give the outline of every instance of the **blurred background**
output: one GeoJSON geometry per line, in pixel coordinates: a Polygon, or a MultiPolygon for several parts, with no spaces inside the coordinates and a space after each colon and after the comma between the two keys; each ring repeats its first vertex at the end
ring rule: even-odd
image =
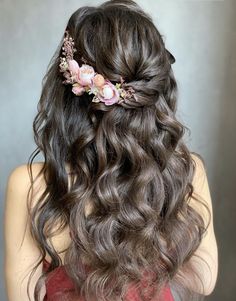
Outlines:
{"type": "MultiPolygon", "coordinates": [[[[186,142],[192,151],[200,152],[206,163],[206,168],[213,204],[214,222],[219,254],[219,272],[215,291],[205,299],[217,301],[235,301],[236,267],[235,227],[236,207],[235,193],[236,175],[236,134],[236,4],[235,0],[218,1],[214,0],[148,0],[146,1],[137,1],[152,17],[157,27],[164,37],[166,48],[176,57],[176,62],[173,66],[179,88],[178,117],[191,131],[191,135],[185,135],[186,142]]],[[[35,148],[33,139],[32,124],[41,90],[41,82],[47,66],[63,35],[64,29],[69,17],[81,5],[97,5],[103,1],[53,0],[48,1],[26,0],[0,0],[0,138],[0,199],[1,221],[3,216],[6,181],[8,176],[12,169],[19,165],[27,163],[28,157],[35,148]]],[[[1,230],[0,237],[0,264],[1,268],[0,295],[0,301],[6,300],[3,276],[3,234],[1,230]]],[[[39,155],[35,161],[43,161],[39,155]]]]}

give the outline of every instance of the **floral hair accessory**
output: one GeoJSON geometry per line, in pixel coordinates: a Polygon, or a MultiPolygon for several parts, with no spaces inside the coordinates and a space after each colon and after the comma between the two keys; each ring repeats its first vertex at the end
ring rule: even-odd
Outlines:
{"type": "Polygon", "coordinates": [[[83,93],[94,94],[92,102],[104,102],[105,105],[111,105],[115,103],[120,103],[127,98],[133,98],[135,90],[131,87],[124,89],[124,80],[120,77],[120,83],[113,84],[109,80],[104,78],[102,74],[96,73],[93,67],[87,64],[83,58],[82,59],[85,63],[80,66],[73,58],[73,54],[77,51],[74,46],[74,39],[70,36],[68,31],[65,31],[65,36],[63,42],[62,50],[62,55],[60,58],[60,65],[59,63],[60,70],[65,78],[62,84],[72,84],[72,92],[76,95],[82,95],[83,93]]]}

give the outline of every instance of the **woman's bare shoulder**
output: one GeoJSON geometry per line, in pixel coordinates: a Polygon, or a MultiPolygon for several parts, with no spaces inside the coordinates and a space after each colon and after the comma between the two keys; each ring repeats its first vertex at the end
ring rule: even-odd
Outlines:
{"type": "MultiPolygon", "coordinates": [[[[29,164],[22,164],[17,166],[10,171],[9,178],[7,179],[10,179],[20,183],[25,182],[25,183],[30,182],[30,172],[29,174],[30,168],[29,170],[30,166],[29,164]]],[[[43,180],[43,175],[39,173],[42,171],[42,170],[45,164],[45,162],[41,161],[43,162],[35,162],[31,164],[32,172],[32,176],[35,181],[38,176],[39,176],[40,179],[43,180]]],[[[70,171],[69,164],[66,164],[65,168],[67,173],[70,171]]]]}
{"type": "MultiPolygon", "coordinates": [[[[4,207],[4,246],[5,250],[4,265],[4,272],[8,296],[9,300],[26,300],[27,296],[25,287],[28,279],[28,272],[39,258],[40,252],[37,245],[31,236],[29,227],[27,211],[27,202],[26,202],[28,193],[31,183],[27,164],[23,164],[16,167],[10,171],[7,182],[4,207]],[[21,284],[21,280],[23,283],[23,290],[21,284]]],[[[33,178],[37,175],[42,165],[41,163],[33,163],[32,168],[33,178]]],[[[42,272],[42,264],[37,269],[33,277],[33,283],[36,283],[36,281],[42,272]]]]}
{"type": "Polygon", "coordinates": [[[191,205],[202,217],[207,227],[206,231],[199,246],[191,260],[193,261],[200,270],[201,277],[204,283],[205,287],[204,295],[208,295],[212,293],[215,287],[218,275],[218,248],[216,239],[215,234],[213,212],[213,206],[212,201],[211,194],[208,182],[208,174],[205,162],[201,156],[197,154],[191,154],[192,157],[195,163],[195,170],[193,179],[192,184],[194,189],[193,194],[189,201],[189,205],[191,205]],[[204,264],[201,260],[199,264],[198,256],[204,259],[205,263],[204,264]],[[203,204],[207,205],[208,211],[204,205],[203,204]],[[200,202],[196,201],[196,198],[201,201],[200,202]]]}
{"type": "MultiPolygon", "coordinates": [[[[31,182],[27,164],[21,164],[11,170],[8,177],[6,186],[5,199],[5,213],[6,213],[12,216],[14,211],[16,213],[16,217],[20,219],[22,217],[26,217],[26,202],[28,191],[31,186],[31,182]]],[[[40,162],[32,164],[32,174],[35,179],[42,167],[43,163],[40,162]]]]}
{"type": "MultiPolygon", "coordinates": [[[[9,175],[8,180],[13,180],[17,182],[22,183],[23,181],[27,182],[30,180],[29,173],[29,164],[22,164],[17,166],[11,170],[9,175]]],[[[44,162],[34,162],[36,163],[32,163],[32,169],[33,177],[36,177],[42,169],[44,162]]]]}
{"type": "MultiPolygon", "coordinates": [[[[6,265],[8,269],[16,253],[15,252],[15,247],[18,243],[18,237],[19,239],[19,246],[24,233],[24,231],[28,216],[27,211],[27,196],[29,189],[31,186],[31,181],[29,171],[29,166],[26,164],[22,164],[12,169],[9,175],[6,188],[5,207],[5,233],[7,250],[13,250],[7,253],[13,253],[14,256],[8,256],[10,264],[6,265]],[[11,235],[12,231],[17,235],[11,235]],[[17,232],[15,228],[15,227],[17,227],[17,232]]],[[[37,203],[42,192],[44,191],[46,184],[43,175],[39,173],[43,169],[44,162],[36,162],[32,164],[32,174],[34,182],[32,203],[31,204],[32,206],[37,203]]],[[[66,248],[70,240],[68,229],[66,229],[61,233],[54,236],[52,240],[55,250],[59,253],[66,248]]],[[[25,248],[21,248],[23,255],[23,252],[32,254],[32,260],[36,260],[36,258],[39,254],[29,234],[28,235],[28,241],[32,242],[29,245],[26,238],[25,248]]],[[[50,260],[49,255],[46,259],[50,260]]]]}
{"type": "Polygon", "coordinates": [[[11,170],[9,176],[8,175],[7,185],[8,189],[14,188],[14,190],[18,193],[22,194],[26,194],[28,192],[31,185],[32,180],[36,182],[35,183],[35,186],[40,187],[41,190],[44,187],[45,183],[44,178],[40,173],[43,167],[44,163],[45,162],[34,162],[36,163],[32,163],[31,167],[32,173],[32,179],[30,174],[29,164],[22,164],[17,166],[11,170]]]}

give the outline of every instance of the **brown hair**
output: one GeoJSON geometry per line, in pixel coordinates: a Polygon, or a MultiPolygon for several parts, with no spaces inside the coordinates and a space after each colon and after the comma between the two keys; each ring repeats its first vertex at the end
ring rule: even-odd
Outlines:
{"type": "MultiPolygon", "coordinates": [[[[39,300],[38,294],[41,283],[50,272],[61,264],[61,259],[46,239],[52,235],[53,226],[59,224],[58,231],[68,225],[73,235],[65,256],[65,269],[75,284],[75,294],[84,295],[87,300],[123,300],[128,286],[132,283],[139,289],[144,270],[154,275],[149,284],[156,289],[152,293],[158,295],[162,287],[169,283],[175,293],[180,295],[182,300],[193,300],[195,294],[189,290],[181,275],[183,271],[194,274],[195,272],[189,260],[199,245],[206,228],[203,219],[187,202],[193,195],[192,181],[195,169],[194,161],[183,139],[186,127],[176,119],[177,87],[171,64],[174,59],[166,48],[162,37],[149,16],[134,1],[128,0],[116,1],[112,0],[104,3],[97,7],[87,6],[81,7],[72,14],[66,27],[75,42],[76,52],[73,58],[81,65],[81,56],[99,73],[113,82],[119,82],[121,75],[136,94],[136,100],[128,99],[119,105],[106,106],[102,103],[91,103],[92,96],[86,93],[80,96],[73,95],[70,85],[63,85],[59,67],[63,38],[51,62],[43,81],[43,88],[33,126],[37,148],[30,158],[30,170],[32,178],[32,161],[40,151],[46,160],[40,174],[43,174],[47,185],[37,204],[30,210],[31,231],[42,252],[41,263],[47,251],[52,259],[51,269],[40,277],[35,290],[35,300],[39,300]],[[86,258],[91,264],[92,270],[86,272],[81,264],[81,258],[86,258]],[[86,217],[84,213],[85,204],[92,203],[94,211],[86,217]],[[66,163],[71,167],[72,183],[68,189],[68,175],[66,171],[66,163]]],[[[69,294],[64,293],[59,300],[68,300],[69,294]]],[[[141,300],[145,299],[141,290],[140,295],[141,300]]]]}

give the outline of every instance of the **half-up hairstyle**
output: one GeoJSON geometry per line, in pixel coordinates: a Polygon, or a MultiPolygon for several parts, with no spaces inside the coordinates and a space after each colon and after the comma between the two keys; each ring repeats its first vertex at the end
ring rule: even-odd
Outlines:
{"type": "MultiPolygon", "coordinates": [[[[54,269],[63,263],[48,239],[55,235],[55,225],[58,232],[69,226],[71,237],[71,242],[65,254],[65,268],[75,285],[75,292],[61,292],[60,300],[76,300],[83,295],[88,301],[95,300],[128,300],[126,293],[131,284],[140,292],[140,300],[145,300],[145,291],[140,285],[145,271],[149,286],[155,289],[149,291],[149,298],[153,294],[157,301],[161,290],[167,284],[184,300],[199,300],[198,296],[188,289],[184,273],[196,274],[189,260],[197,249],[207,228],[201,215],[188,204],[189,199],[194,198],[192,182],[195,170],[195,162],[183,140],[186,127],[176,118],[177,92],[177,84],[172,69],[173,57],[166,48],[162,36],[149,17],[134,1],[128,0],[106,2],[97,7],[87,6],[80,8],[72,14],[65,29],[74,39],[76,51],[74,57],[79,65],[83,64],[82,58],[100,74],[114,83],[119,82],[121,75],[129,87],[135,90],[136,99],[128,99],[119,104],[107,106],[103,103],[91,102],[93,95],[85,94],[78,96],[73,94],[71,85],[62,85],[63,76],[59,69],[63,38],[50,63],[43,81],[42,93],[38,105],[38,112],[33,123],[34,137],[37,147],[28,160],[33,190],[32,163],[36,155],[42,153],[45,159],[40,174],[45,178],[46,188],[34,206],[29,192],[28,205],[31,233],[40,248],[42,255],[35,270],[48,253],[52,259],[50,269],[40,277],[35,289],[35,300],[39,301],[39,293],[41,285],[54,269]],[[89,205],[93,206],[91,213],[85,216],[85,208],[89,205]],[[71,181],[68,177],[68,166],[71,181]],[[88,268],[84,268],[85,261],[88,268]]],[[[191,281],[200,278],[191,276],[191,281]]]]}

